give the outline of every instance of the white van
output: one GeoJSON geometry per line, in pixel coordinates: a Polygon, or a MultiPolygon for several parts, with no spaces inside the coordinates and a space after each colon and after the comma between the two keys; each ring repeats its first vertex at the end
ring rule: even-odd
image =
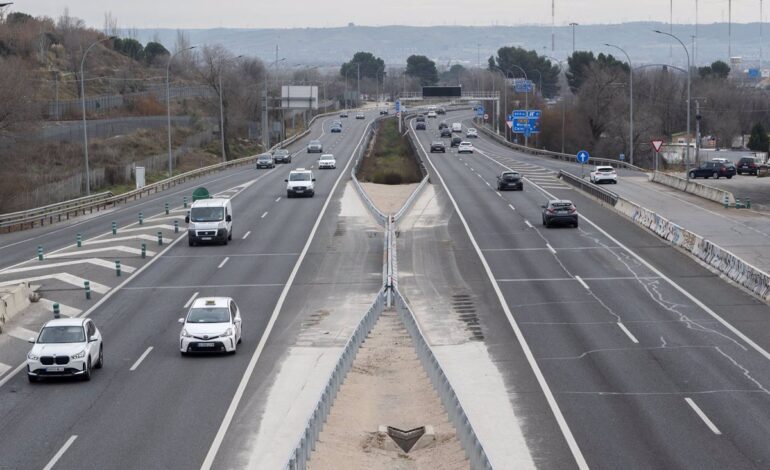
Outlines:
{"type": "Polygon", "coordinates": [[[452,132],[461,133],[462,131],[462,127],[461,123],[460,123],[454,122],[456,123],[452,123],[451,130],[452,128],[452,132]]]}
{"type": "Polygon", "coordinates": [[[287,184],[287,198],[307,196],[308,197],[314,197],[314,183],[316,180],[311,170],[308,170],[304,168],[298,168],[290,172],[289,177],[285,181],[287,184]]]}
{"type": "Polygon", "coordinates": [[[200,199],[193,203],[189,212],[185,219],[188,224],[188,243],[190,247],[202,242],[216,242],[227,244],[229,240],[232,240],[232,231],[233,227],[232,218],[232,208],[230,199],[215,199],[200,199]]]}

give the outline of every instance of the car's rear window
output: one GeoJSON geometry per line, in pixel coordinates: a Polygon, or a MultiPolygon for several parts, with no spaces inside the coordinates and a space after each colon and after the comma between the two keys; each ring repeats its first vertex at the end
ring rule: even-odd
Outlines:
{"type": "Polygon", "coordinates": [[[551,206],[552,207],[556,209],[566,209],[571,208],[572,204],[568,202],[555,202],[557,203],[552,203],[551,206]]]}
{"type": "Polygon", "coordinates": [[[611,173],[615,171],[613,168],[599,168],[597,171],[605,173],[611,173]]]}
{"type": "Polygon", "coordinates": [[[508,173],[503,175],[504,179],[509,181],[518,180],[520,177],[520,175],[515,173],[508,173]]]}

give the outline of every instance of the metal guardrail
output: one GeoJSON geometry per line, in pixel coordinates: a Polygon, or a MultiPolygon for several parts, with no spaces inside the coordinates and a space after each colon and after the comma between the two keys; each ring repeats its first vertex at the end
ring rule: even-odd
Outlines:
{"type": "Polygon", "coordinates": [[[493,468],[482,445],[478,439],[472,426],[460,403],[456,394],[431,348],[427,342],[413,312],[404,298],[396,288],[394,293],[397,312],[412,337],[419,358],[426,372],[434,386],[455,429],[461,444],[466,453],[472,470],[485,470],[493,468]]]}
{"type": "Polygon", "coordinates": [[[31,217],[44,217],[50,213],[55,213],[75,207],[79,207],[83,205],[91,204],[113,197],[113,193],[109,192],[103,192],[70,200],[39,207],[31,210],[21,211],[0,215],[0,228],[11,226],[31,217]]]}
{"type": "Polygon", "coordinates": [[[386,289],[383,288],[362,318],[352,335],[348,340],[338,361],[325,386],[323,391],[320,395],[314,410],[309,416],[305,430],[288,460],[285,470],[305,470],[311,454],[315,449],[316,443],[327,417],[330,412],[333,402],[349,370],[361,345],[375,324],[385,307],[386,295],[386,289]]]}
{"type": "Polygon", "coordinates": [[[367,208],[376,220],[380,226],[385,227],[388,219],[387,215],[378,209],[366,192],[362,186],[356,175],[365,154],[368,149],[377,127],[380,118],[376,118],[369,126],[367,130],[367,134],[364,140],[364,144],[359,149],[357,155],[355,155],[355,161],[351,171],[351,178],[358,193],[364,202],[367,208]]]}
{"type": "Polygon", "coordinates": [[[602,201],[612,206],[616,206],[619,196],[614,193],[589,182],[587,182],[579,177],[560,169],[559,178],[571,185],[576,187],[602,201]]]}
{"type": "MultiPolygon", "coordinates": [[[[576,155],[557,152],[529,147],[524,146],[510,142],[490,129],[484,124],[478,128],[484,133],[506,146],[518,151],[538,156],[548,157],[574,163],[578,163],[576,155]]],[[[603,165],[630,170],[644,172],[648,172],[649,170],[618,160],[602,158],[590,157],[588,163],[594,165],[603,165]]]]}
{"type": "MultiPolygon", "coordinates": [[[[32,228],[39,225],[51,224],[77,216],[114,207],[121,203],[126,203],[130,200],[135,200],[147,195],[156,193],[201,176],[230,168],[254,163],[258,155],[247,157],[216,164],[187,172],[143,187],[129,192],[114,196],[110,192],[108,196],[95,201],[82,201],[88,197],[75,199],[58,203],[61,208],[41,213],[39,208],[7,214],[0,214],[0,230],[7,232],[32,228]]],[[[273,146],[270,150],[283,146],[289,145],[309,134],[313,123],[319,118],[335,115],[337,111],[315,115],[309,123],[308,129],[285,140],[273,146]]]]}

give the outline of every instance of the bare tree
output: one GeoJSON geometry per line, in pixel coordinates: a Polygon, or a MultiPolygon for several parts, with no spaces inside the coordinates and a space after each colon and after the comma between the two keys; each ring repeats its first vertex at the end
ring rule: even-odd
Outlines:
{"type": "Polygon", "coordinates": [[[113,16],[111,11],[109,11],[104,13],[104,27],[103,31],[105,35],[110,36],[118,36],[119,34],[118,22],[117,18],[113,16]]]}
{"type": "Polygon", "coordinates": [[[19,58],[10,57],[8,58],[0,58],[0,70],[4,70],[0,75],[0,134],[12,131],[24,123],[38,118],[33,100],[35,90],[32,84],[32,76],[26,64],[19,58]]]}

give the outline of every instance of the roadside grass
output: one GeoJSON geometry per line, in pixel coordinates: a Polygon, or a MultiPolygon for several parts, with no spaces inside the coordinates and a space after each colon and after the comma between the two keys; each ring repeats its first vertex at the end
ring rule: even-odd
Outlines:
{"type": "Polygon", "coordinates": [[[373,142],[362,161],[357,176],[361,181],[392,185],[417,183],[421,181],[422,176],[418,162],[418,158],[409,142],[408,138],[399,133],[397,120],[393,118],[381,121],[374,138],[373,142]]]}

